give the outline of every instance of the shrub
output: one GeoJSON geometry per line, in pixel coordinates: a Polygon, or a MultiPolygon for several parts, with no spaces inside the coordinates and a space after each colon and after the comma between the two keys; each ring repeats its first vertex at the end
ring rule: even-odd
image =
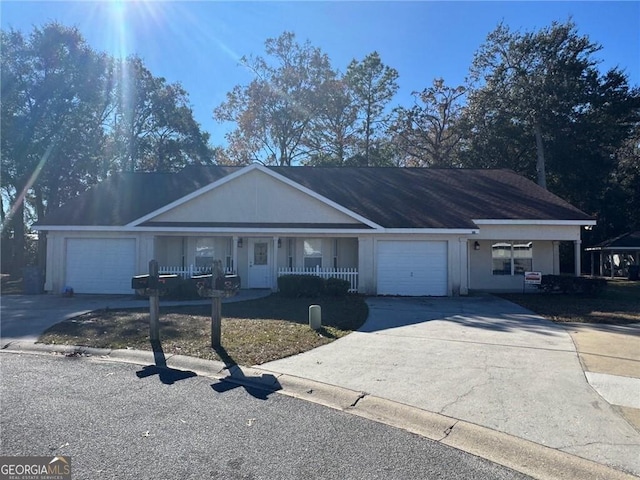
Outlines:
{"type": "Polygon", "coordinates": [[[180,277],[173,282],[166,293],[166,297],[171,299],[178,300],[187,300],[200,299],[197,290],[196,283],[190,279],[185,279],[180,277]]]}
{"type": "Polygon", "coordinates": [[[589,277],[578,277],[563,275],[543,275],[540,288],[546,293],[581,294],[588,296],[596,296],[605,290],[607,283],[606,279],[589,277]]]}
{"type": "Polygon", "coordinates": [[[278,277],[278,289],[283,296],[295,298],[300,297],[317,297],[324,291],[324,279],[318,276],[312,275],[286,275],[278,277]]]}
{"type": "Polygon", "coordinates": [[[345,296],[348,294],[350,287],[350,282],[346,280],[331,277],[326,280],[324,290],[327,295],[334,296],[345,296]]]}

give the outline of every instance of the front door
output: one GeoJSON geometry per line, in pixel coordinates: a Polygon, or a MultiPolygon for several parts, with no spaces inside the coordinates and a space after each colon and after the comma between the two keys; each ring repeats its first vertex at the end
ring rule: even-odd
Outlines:
{"type": "Polygon", "coordinates": [[[271,288],[272,267],[271,266],[271,242],[267,239],[249,239],[248,252],[249,257],[248,288],[271,288]]]}

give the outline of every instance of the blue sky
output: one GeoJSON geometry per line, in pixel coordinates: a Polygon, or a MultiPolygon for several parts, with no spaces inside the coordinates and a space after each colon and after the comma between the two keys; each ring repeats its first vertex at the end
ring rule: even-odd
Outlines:
{"type": "Polygon", "coordinates": [[[464,82],[474,53],[501,20],[515,30],[535,30],[546,26],[555,20],[563,22],[571,17],[577,23],[578,31],[604,47],[597,56],[602,62],[602,69],[618,66],[626,71],[632,85],[640,86],[640,2],[598,2],[586,1],[558,2],[520,2],[394,1],[315,2],[123,1],[51,1],[47,2],[3,0],[0,4],[1,25],[3,29],[10,27],[26,32],[49,21],[78,27],[93,49],[109,52],[117,56],[139,55],[154,74],[182,84],[189,94],[197,121],[212,134],[212,144],[222,144],[225,127],[212,120],[212,111],[235,85],[249,83],[252,76],[237,63],[241,55],[263,55],[265,39],[278,36],[285,31],[294,31],[300,42],[308,40],[328,54],[334,68],[344,71],[350,60],[362,58],[373,51],[378,51],[384,63],[398,70],[400,89],[393,104],[411,105],[411,92],[429,86],[434,78],[442,77],[448,85],[454,86],[464,82]]]}

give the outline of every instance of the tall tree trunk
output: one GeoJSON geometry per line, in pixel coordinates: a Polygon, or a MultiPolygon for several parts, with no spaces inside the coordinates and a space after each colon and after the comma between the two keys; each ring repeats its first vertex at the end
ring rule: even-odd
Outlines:
{"type": "MultiPolygon", "coordinates": [[[[46,266],[46,232],[38,231],[38,237],[36,261],[36,264],[43,272],[46,266]]],[[[35,187],[35,204],[37,216],[37,220],[43,219],[46,213],[46,209],[43,197],[42,189],[39,187],[35,187]]],[[[55,187],[51,190],[58,192],[58,188],[55,187]]],[[[53,204],[57,206],[57,202],[53,204]]]]}
{"type": "Polygon", "coordinates": [[[368,105],[367,110],[365,128],[365,162],[366,162],[365,166],[370,166],[370,157],[369,159],[370,152],[370,148],[371,126],[371,116],[370,105],[368,105]]]}
{"type": "Polygon", "coordinates": [[[0,224],[4,230],[6,215],[4,208],[4,201],[2,193],[0,191],[0,224]]]}
{"type": "Polygon", "coordinates": [[[546,179],[545,155],[544,150],[544,145],[542,135],[542,130],[539,122],[537,120],[534,125],[536,144],[537,162],[536,166],[537,176],[537,183],[541,186],[546,189],[547,188],[546,179]]]}
{"type": "Polygon", "coordinates": [[[13,241],[14,248],[11,269],[13,273],[20,273],[25,265],[25,236],[24,213],[24,204],[19,197],[18,200],[19,203],[11,220],[12,223],[14,236],[13,241]]]}

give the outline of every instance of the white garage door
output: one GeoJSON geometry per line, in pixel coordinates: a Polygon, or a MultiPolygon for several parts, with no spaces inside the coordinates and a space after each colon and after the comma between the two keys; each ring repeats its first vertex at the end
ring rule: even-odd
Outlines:
{"type": "Polygon", "coordinates": [[[66,277],[65,286],[69,286],[77,293],[111,294],[134,293],[131,289],[131,279],[135,274],[135,239],[124,239],[97,238],[93,239],[67,239],[66,248],[66,277]]]}
{"type": "Polygon", "coordinates": [[[433,296],[447,296],[447,242],[443,241],[379,241],[377,245],[377,292],[381,295],[433,296]]]}

